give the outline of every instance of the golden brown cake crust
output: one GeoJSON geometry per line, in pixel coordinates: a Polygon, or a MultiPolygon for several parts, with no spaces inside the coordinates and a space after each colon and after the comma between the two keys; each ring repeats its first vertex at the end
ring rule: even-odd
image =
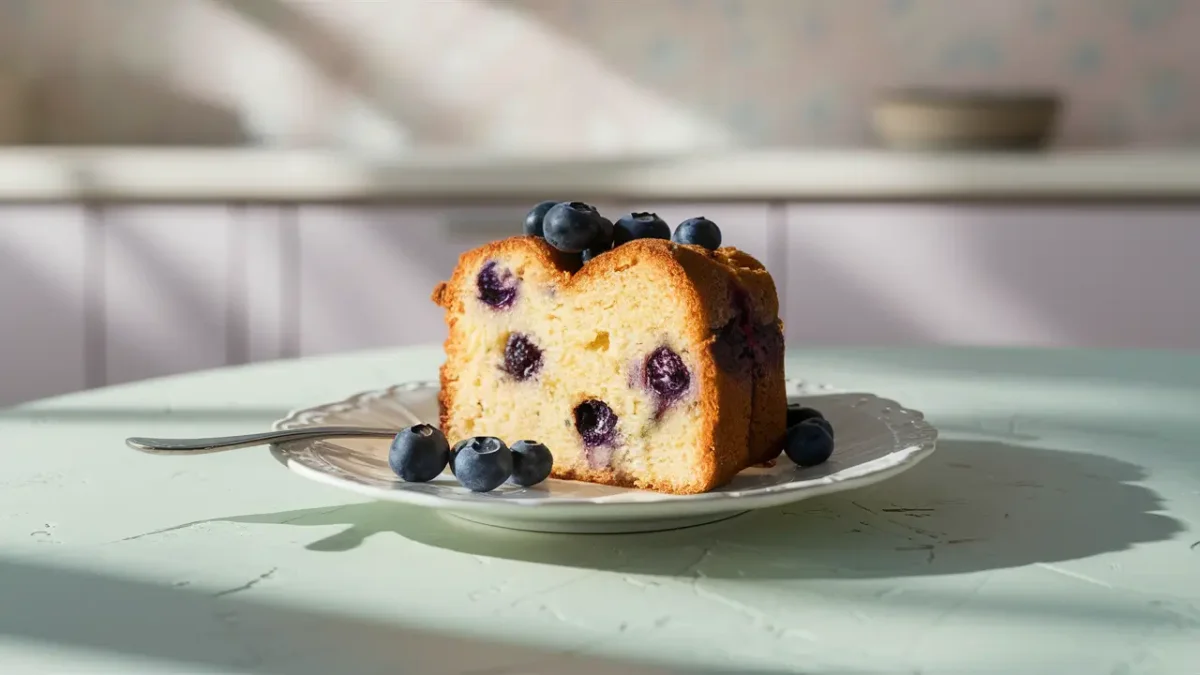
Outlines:
{"type": "Polygon", "coordinates": [[[687,480],[665,483],[603,467],[555,467],[553,477],[680,494],[702,493],[726,484],[740,471],[778,456],[785,431],[786,403],[783,374],[782,324],[778,318],[779,305],[774,282],[761,264],[750,255],[727,246],[716,251],[654,239],[634,240],[601,255],[576,270],[577,264],[538,237],[514,237],[491,243],[463,254],[451,278],[434,289],[431,299],[445,310],[449,334],[445,344],[446,360],[440,371],[439,407],[442,427],[454,443],[460,426],[451,414],[461,378],[456,366],[465,356],[467,335],[457,325],[463,316],[466,302],[474,302],[472,279],[486,260],[519,253],[564,292],[604,282],[623,269],[635,265],[652,268],[663,292],[682,305],[684,320],[678,328],[690,343],[704,346],[696,358],[697,402],[705,422],[698,455],[687,480]],[[753,364],[731,369],[730,358],[721,355],[731,351],[754,354],[753,364]]]}

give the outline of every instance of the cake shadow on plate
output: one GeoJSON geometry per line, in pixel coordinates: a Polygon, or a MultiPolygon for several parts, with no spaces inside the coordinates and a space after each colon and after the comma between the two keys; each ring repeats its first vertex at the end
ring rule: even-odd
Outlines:
{"type": "Polygon", "coordinates": [[[399,535],[412,541],[477,556],[658,577],[844,579],[957,574],[1073,560],[1171,538],[1184,530],[1181,522],[1162,514],[1162,498],[1139,483],[1146,472],[1134,464],[1091,453],[1068,452],[1006,442],[946,438],[939,442],[939,451],[910,471],[883,483],[744,515],[709,525],[646,534],[562,535],[514,531],[473,524],[426,509],[381,502],[357,503],[325,508],[230,517],[215,522],[303,527],[345,526],[339,533],[308,543],[309,550],[336,552],[359,548],[377,536],[399,535]]]}

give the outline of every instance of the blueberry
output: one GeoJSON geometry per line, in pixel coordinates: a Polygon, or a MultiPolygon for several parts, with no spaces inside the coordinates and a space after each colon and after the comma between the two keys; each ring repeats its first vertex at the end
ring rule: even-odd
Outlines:
{"type": "Polygon", "coordinates": [[[598,216],[600,223],[600,230],[596,240],[587,248],[582,253],[582,262],[586,263],[599,255],[612,249],[613,248],[614,226],[612,222],[602,216],[598,216]]]}
{"type": "Polygon", "coordinates": [[[519,440],[511,446],[513,459],[513,469],[510,481],[515,484],[524,487],[530,487],[545,481],[550,475],[553,464],[553,457],[546,445],[530,440],[519,440]]]}
{"type": "Polygon", "coordinates": [[[615,226],[609,219],[597,213],[597,217],[600,227],[599,235],[592,246],[612,248],[615,232],[615,226]]]}
{"type": "Polygon", "coordinates": [[[602,238],[603,221],[601,217],[594,207],[581,202],[563,202],[555,205],[548,210],[543,219],[544,235],[547,241],[556,248],[566,253],[578,253],[599,242],[602,238]]]}
{"type": "Polygon", "coordinates": [[[823,418],[822,413],[810,407],[806,407],[798,403],[790,403],[787,407],[786,426],[790,428],[791,426],[812,418],[823,418]]]}
{"type": "Polygon", "coordinates": [[[616,224],[614,224],[614,231],[612,248],[616,248],[633,240],[632,233],[621,220],[618,220],[616,224]]]}
{"type": "Polygon", "coordinates": [[[679,354],[665,346],[660,346],[647,357],[644,368],[644,375],[645,385],[659,397],[661,404],[668,405],[679,399],[686,392],[690,385],[690,373],[679,354]]]}
{"type": "Polygon", "coordinates": [[[522,333],[512,332],[509,336],[505,345],[503,371],[517,380],[522,381],[529,379],[539,372],[543,363],[543,352],[528,336],[522,333]]]}
{"type": "Polygon", "coordinates": [[[574,410],[575,427],[582,439],[585,447],[589,448],[612,445],[616,438],[617,416],[605,402],[597,399],[589,399],[579,404],[574,410]]]}
{"type": "Polygon", "coordinates": [[[800,403],[790,403],[787,408],[786,419],[786,425],[789,429],[797,424],[812,420],[813,422],[822,426],[826,429],[830,436],[836,438],[832,425],[824,417],[822,413],[815,409],[801,405],[800,403]]]}
{"type": "Polygon", "coordinates": [[[715,223],[705,217],[695,217],[684,221],[677,227],[671,240],[678,244],[687,244],[698,245],[709,250],[715,250],[719,248],[722,240],[720,229],[715,223]]]}
{"type": "Polygon", "coordinates": [[[401,430],[395,437],[390,447],[388,462],[393,472],[406,482],[427,482],[432,480],[444,471],[449,461],[450,448],[447,440],[441,431],[431,425],[420,424],[401,430]]]}
{"type": "Polygon", "coordinates": [[[543,220],[547,212],[559,202],[554,201],[543,201],[531,209],[525,218],[523,229],[525,235],[544,237],[543,223],[543,220]]]}
{"type": "Polygon", "coordinates": [[[638,212],[622,217],[615,225],[615,239],[619,245],[635,239],[651,238],[669,240],[671,236],[670,227],[655,213],[638,212]]]}
{"type": "Polygon", "coordinates": [[[834,450],[834,441],[827,425],[819,418],[811,418],[788,429],[784,449],[787,456],[799,466],[808,467],[818,465],[828,460],[834,450]]]}
{"type": "Polygon", "coordinates": [[[472,439],[468,438],[459,441],[450,449],[448,465],[452,475],[455,475],[454,461],[458,451],[468,443],[472,439]]]}
{"type": "Polygon", "coordinates": [[[829,435],[836,440],[836,435],[831,423],[823,417],[812,418],[805,423],[815,424],[824,428],[829,435]]]}
{"type": "Polygon", "coordinates": [[[582,262],[585,263],[589,262],[601,254],[611,250],[610,248],[587,248],[582,253],[582,262]]]}
{"type": "Polygon", "coordinates": [[[480,436],[470,438],[458,444],[453,461],[453,473],[463,486],[474,492],[488,492],[495,489],[509,479],[513,470],[513,457],[511,451],[499,438],[480,436]]]}
{"type": "Polygon", "coordinates": [[[507,269],[501,270],[496,261],[488,261],[479,272],[476,282],[478,293],[478,297],[482,302],[495,309],[507,309],[513,305],[518,295],[519,280],[507,269]]]}

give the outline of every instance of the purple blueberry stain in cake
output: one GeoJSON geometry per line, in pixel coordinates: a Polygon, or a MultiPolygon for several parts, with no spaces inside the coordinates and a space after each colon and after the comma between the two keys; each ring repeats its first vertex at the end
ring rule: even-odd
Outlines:
{"type": "Polygon", "coordinates": [[[765,363],[781,358],[784,346],[783,335],[777,322],[761,324],[755,322],[749,297],[745,290],[735,285],[731,292],[734,315],[727,323],[716,331],[716,340],[713,345],[713,352],[719,366],[728,372],[739,373],[746,372],[756,377],[760,377],[765,363]]]}
{"type": "Polygon", "coordinates": [[[615,446],[617,438],[617,424],[618,418],[614,411],[604,401],[597,399],[587,399],[574,408],[574,421],[575,427],[581,438],[585,449],[591,449],[615,446]]]}
{"type": "MultiPolygon", "coordinates": [[[[766,323],[758,323],[755,319],[749,294],[740,284],[734,283],[730,289],[732,309],[732,316],[727,323],[715,330],[715,338],[710,349],[719,368],[733,376],[748,382],[750,410],[759,409],[758,390],[761,380],[768,375],[769,369],[781,367],[784,353],[784,340],[780,323],[776,319],[766,323]]],[[[747,429],[747,447],[752,445],[754,431],[752,427],[747,429]]]]}
{"type": "Polygon", "coordinates": [[[758,338],[751,305],[750,300],[745,290],[739,287],[735,287],[732,293],[736,316],[737,331],[741,334],[744,346],[749,351],[751,359],[754,359],[758,349],[758,338]]]}
{"type": "Polygon", "coordinates": [[[476,282],[479,300],[496,310],[504,310],[510,308],[516,301],[520,281],[509,269],[501,269],[496,261],[492,260],[487,262],[479,272],[476,282]]]}
{"type": "Polygon", "coordinates": [[[532,378],[541,370],[543,363],[543,353],[540,347],[526,334],[515,332],[510,334],[505,345],[503,371],[517,380],[522,381],[532,378]]]}
{"type": "Polygon", "coordinates": [[[716,331],[716,338],[712,345],[713,354],[718,365],[722,370],[732,373],[748,373],[751,369],[753,362],[753,351],[742,321],[740,316],[732,319],[716,331]]]}
{"type": "Polygon", "coordinates": [[[669,407],[681,399],[688,390],[691,383],[691,375],[681,356],[667,346],[660,346],[648,356],[642,369],[644,386],[654,394],[656,401],[656,418],[661,416],[669,407]]]}
{"type": "Polygon", "coordinates": [[[785,342],[781,326],[777,322],[756,327],[758,349],[757,358],[761,361],[770,362],[782,359],[785,348],[785,342]]]}
{"type": "Polygon", "coordinates": [[[631,359],[627,364],[626,369],[626,380],[627,386],[631,389],[636,389],[644,387],[644,360],[631,359]]]}

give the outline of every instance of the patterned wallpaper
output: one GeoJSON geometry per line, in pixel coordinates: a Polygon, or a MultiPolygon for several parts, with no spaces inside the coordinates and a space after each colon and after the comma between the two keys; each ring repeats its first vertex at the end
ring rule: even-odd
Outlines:
{"type": "Polygon", "coordinates": [[[905,85],[1056,89],[1067,98],[1059,144],[1169,146],[1200,142],[1200,0],[0,0],[0,60],[34,80],[40,139],[61,142],[242,142],[303,145],[331,144],[386,151],[413,146],[458,146],[522,151],[601,152],[675,150],[734,145],[860,146],[871,143],[868,107],[881,90],[905,85]]]}
{"type": "Polygon", "coordinates": [[[925,85],[954,87],[1049,88],[1062,92],[1069,102],[1061,141],[1073,144],[1170,144],[1200,139],[1200,2],[1179,0],[669,0],[647,3],[635,19],[630,3],[544,0],[519,0],[513,3],[593,48],[622,73],[733,130],[739,139],[752,143],[859,144],[869,141],[867,111],[877,93],[894,86],[925,85]]]}

